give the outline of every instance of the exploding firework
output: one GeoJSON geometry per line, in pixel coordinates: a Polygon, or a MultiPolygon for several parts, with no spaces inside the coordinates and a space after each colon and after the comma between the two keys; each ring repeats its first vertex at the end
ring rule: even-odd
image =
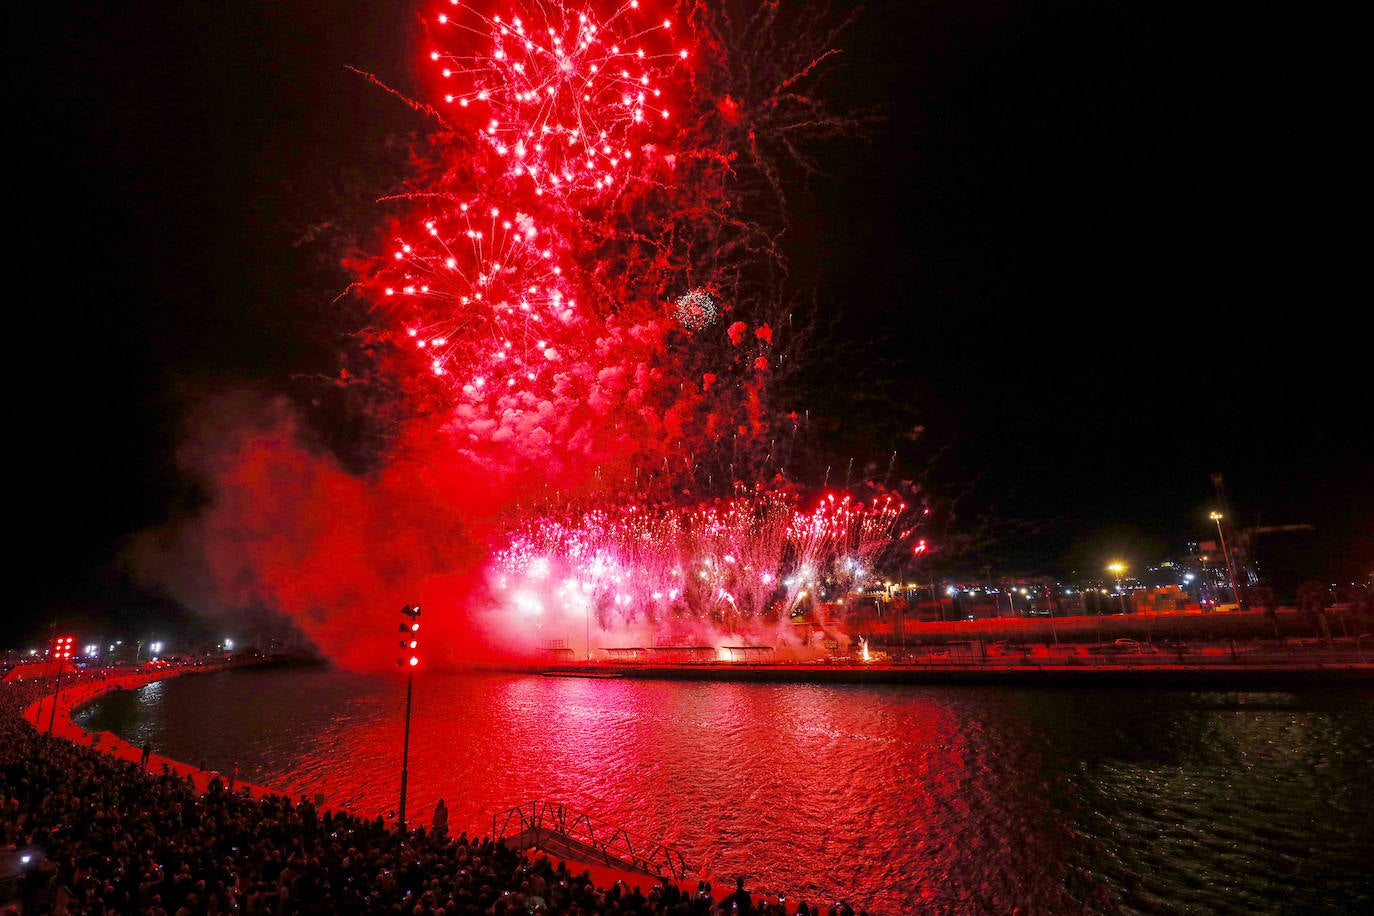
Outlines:
{"type": "Polygon", "coordinates": [[[491,405],[494,400],[512,397],[519,401],[542,397],[562,356],[560,348],[580,322],[575,300],[569,295],[547,231],[542,232],[530,216],[518,213],[505,216],[497,206],[463,203],[453,213],[424,219],[410,236],[397,238],[390,258],[373,277],[374,290],[397,321],[404,339],[419,353],[431,374],[449,378],[464,402],[491,405]]]}
{"type": "Polygon", "coordinates": [[[713,299],[705,290],[695,289],[680,297],[675,303],[674,316],[683,327],[695,331],[700,331],[714,323],[717,317],[717,309],[713,299]]]}
{"type": "Polygon", "coordinates": [[[429,53],[442,78],[444,104],[472,113],[483,138],[502,160],[501,170],[507,178],[528,178],[538,193],[601,192],[617,185],[651,135],[654,123],[666,121],[672,116],[663,94],[662,80],[669,66],[689,56],[685,49],[672,47],[672,21],[651,16],[633,0],[602,16],[590,5],[573,8],[559,3],[529,4],[517,13],[486,15],[461,0],[449,0],[449,9],[435,16],[435,41],[441,46],[429,53]]]}
{"type": "Polygon", "coordinates": [[[786,621],[806,603],[837,601],[870,582],[874,561],[890,546],[906,504],[888,495],[868,506],[832,493],[823,496],[810,511],[801,509],[787,493],[763,492],[693,507],[647,508],[635,505],[593,510],[567,517],[523,518],[494,553],[493,588],[513,612],[558,622],[594,619],[600,629],[642,625],[664,635],[696,624],[738,632],[786,621]]]}

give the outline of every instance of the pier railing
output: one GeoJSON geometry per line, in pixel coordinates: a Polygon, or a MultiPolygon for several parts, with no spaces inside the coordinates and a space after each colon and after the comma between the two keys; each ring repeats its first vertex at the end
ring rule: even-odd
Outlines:
{"type": "Polygon", "coordinates": [[[555,802],[532,801],[493,815],[493,836],[507,845],[538,848],[553,855],[680,882],[687,877],[688,867],[681,853],[669,847],[555,802]]]}

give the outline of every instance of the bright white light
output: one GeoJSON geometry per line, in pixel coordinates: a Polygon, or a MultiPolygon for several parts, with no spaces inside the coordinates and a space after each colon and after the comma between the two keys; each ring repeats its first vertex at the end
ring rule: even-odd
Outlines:
{"type": "Polygon", "coordinates": [[[526,615],[531,616],[542,615],[544,608],[538,596],[529,592],[521,591],[513,595],[513,602],[517,610],[526,615]]]}

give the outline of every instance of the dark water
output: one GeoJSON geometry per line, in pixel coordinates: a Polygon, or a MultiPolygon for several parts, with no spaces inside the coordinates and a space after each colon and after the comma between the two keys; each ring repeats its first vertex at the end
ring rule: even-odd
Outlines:
{"type": "MultiPolygon", "coordinates": [[[[445,796],[453,828],[490,834],[493,813],[532,799],[553,799],[674,846],[706,874],[721,880],[747,873],[751,886],[817,902],[843,898],[878,913],[947,911],[968,913],[1205,912],[1374,912],[1374,693],[1353,689],[1295,693],[769,685],[569,679],[494,675],[428,675],[416,679],[408,815],[425,824],[436,798],[445,796]]],[[[274,669],[184,677],[111,698],[83,714],[86,727],[114,730],[171,756],[223,770],[238,762],[242,778],[372,815],[397,807],[405,693],[404,681],[317,669],[274,669]]]]}

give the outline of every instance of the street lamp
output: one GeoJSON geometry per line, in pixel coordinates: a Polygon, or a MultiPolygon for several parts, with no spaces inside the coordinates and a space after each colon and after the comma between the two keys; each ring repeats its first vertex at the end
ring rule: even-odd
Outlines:
{"type": "Polygon", "coordinates": [[[403,666],[407,671],[407,687],[402,769],[401,774],[398,827],[404,833],[406,829],[406,812],[408,781],[408,761],[413,689],[413,673],[419,663],[418,648],[418,639],[420,607],[408,605],[399,611],[410,621],[399,625],[399,632],[406,636],[398,643],[403,653],[397,660],[397,666],[403,666]]]}
{"type": "Polygon", "coordinates": [[[1231,556],[1225,542],[1221,522],[1223,516],[1220,512],[1212,511],[1209,516],[1216,524],[1223,553],[1226,560],[1228,575],[1235,605],[1239,611],[1240,604],[1233,569],[1231,556]]]}

